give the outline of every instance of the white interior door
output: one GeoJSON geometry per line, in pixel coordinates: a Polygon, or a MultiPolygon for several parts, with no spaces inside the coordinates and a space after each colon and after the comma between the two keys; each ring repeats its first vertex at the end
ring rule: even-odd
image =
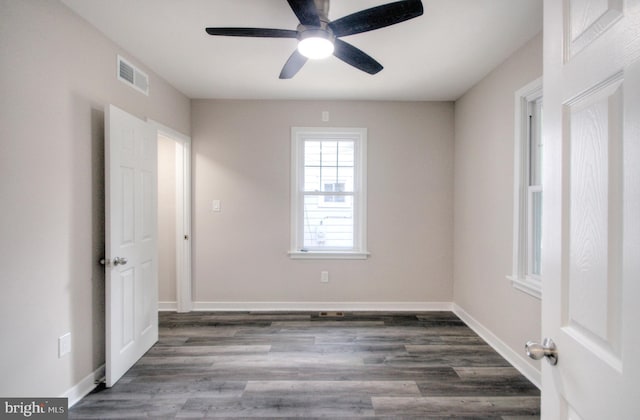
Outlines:
{"type": "Polygon", "coordinates": [[[112,105],[108,105],[105,110],[106,237],[106,386],[111,387],[158,339],[157,226],[157,144],[156,130],[145,122],[132,116],[112,105]]]}
{"type": "Polygon", "coordinates": [[[559,358],[557,366],[542,362],[542,418],[547,419],[639,419],[640,412],[640,282],[640,0],[544,0],[544,181],[542,280],[543,336],[555,341],[559,358]]]}

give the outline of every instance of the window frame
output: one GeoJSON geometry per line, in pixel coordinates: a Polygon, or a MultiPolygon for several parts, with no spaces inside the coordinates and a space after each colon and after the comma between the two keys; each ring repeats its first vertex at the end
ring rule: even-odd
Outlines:
{"type": "Polygon", "coordinates": [[[531,151],[531,127],[530,123],[531,107],[543,100],[543,91],[542,78],[538,78],[515,92],[514,180],[514,200],[513,255],[512,274],[506,277],[511,281],[513,287],[536,298],[541,300],[542,288],[540,276],[536,276],[529,273],[533,254],[531,243],[532,233],[532,192],[542,192],[542,185],[530,186],[531,171],[530,165],[531,151]]]}
{"type": "MultiPolygon", "coordinates": [[[[289,256],[293,259],[366,259],[370,255],[367,249],[366,192],[367,156],[367,128],[343,127],[291,127],[291,215],[291,234],[289,256]],[[337,138],[354,141],[354,181],[353,196],[354,243],[353,248],[347,249],[307,250],[303,249],[304,239],[304,220],[302,214],[304,210],[304,142],[309,141],[321,141],[334,140],[337,138]]],[[[329,205],[334,205],[337,203],[325,203],[329,205]]]]}

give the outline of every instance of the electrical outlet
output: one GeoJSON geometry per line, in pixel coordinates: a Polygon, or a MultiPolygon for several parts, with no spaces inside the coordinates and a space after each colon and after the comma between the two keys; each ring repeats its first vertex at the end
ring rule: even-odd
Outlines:
{"type": "Polygon", "coordinates": [[[59,358],[61,358],[65,355],[71,352],[71,333],[67,333],[59,337],[58,342],[59,358]]]}
{"type": "Polygon", "coordinates": [[[321,275],[320,280],[322,283],[328,283],[329,281],[329,272],[327,271],[321,271],[321,275]]]}

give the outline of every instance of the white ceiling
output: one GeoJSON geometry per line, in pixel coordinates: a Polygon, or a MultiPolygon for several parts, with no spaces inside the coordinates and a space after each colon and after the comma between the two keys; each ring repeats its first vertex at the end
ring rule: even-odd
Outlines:
{"type": "MultiPolygon", "coordinates": [[[[321,61],[309,61],[292,80],[278,79],[281,68],[296,47],[296,39],[279,39],[216,37],[206,35],[204,27],[269,27],[295,30],[298,22],[285,0],[60,0],[65,4],[138,59],[190,98],[283,99],[432,100],[455,100],[542,29],[542,0],[422,0],[425,12],[423,16],[389,27],[343,38],[379,61],[385,69],[373,76],[357,70],[334,57],[321,61]]],[[[333,20],[360,10],[388,3],[393,0],[332,0],[329,18],[333,20]]]]}

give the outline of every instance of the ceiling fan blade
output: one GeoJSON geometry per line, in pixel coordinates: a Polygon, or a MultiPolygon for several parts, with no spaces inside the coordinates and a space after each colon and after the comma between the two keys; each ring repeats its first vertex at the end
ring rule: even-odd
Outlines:
{"type": "Polygon", "coordinates": [[[299,53],[297,49],[296,49],[286,62],[280,74],[279,79],[291,79],[303,66],[307,62],[308,58],[299,53]]]}
{"type": "Polygon", "coordinates": [[[308,26],[320,26],[320,20],[316,6],[314,0],[287,0],[291,8],[297,17],[301,24],[308,26]]]}
{"type": "Polygon", "coordinates": [[[405,21],[419,16],[423,14],[423,6],[421,0],[403,0],[363,10],[333,21],[329,25],[335,36],[339,37],[361,33],[381,28],[405,21]]]}
{"type": "Polygon", "coordinates": [[[205,30],[210,35],[228,36],[245,37],[255,37],[278,38],[297,38],[297,31],[293,30],[262,28],[231,28],[227,27],[217,28],[212,28],[210,27],[205,30]]]}
{"type": "Polygon", "coordinates": [[[335,39],[334,48],[335,46],[334,56],[351,65],[361,70],[370,74],[375,74],[382,70],[383,66],[370,56],[354,46],[339,39],[335,39]]]}

